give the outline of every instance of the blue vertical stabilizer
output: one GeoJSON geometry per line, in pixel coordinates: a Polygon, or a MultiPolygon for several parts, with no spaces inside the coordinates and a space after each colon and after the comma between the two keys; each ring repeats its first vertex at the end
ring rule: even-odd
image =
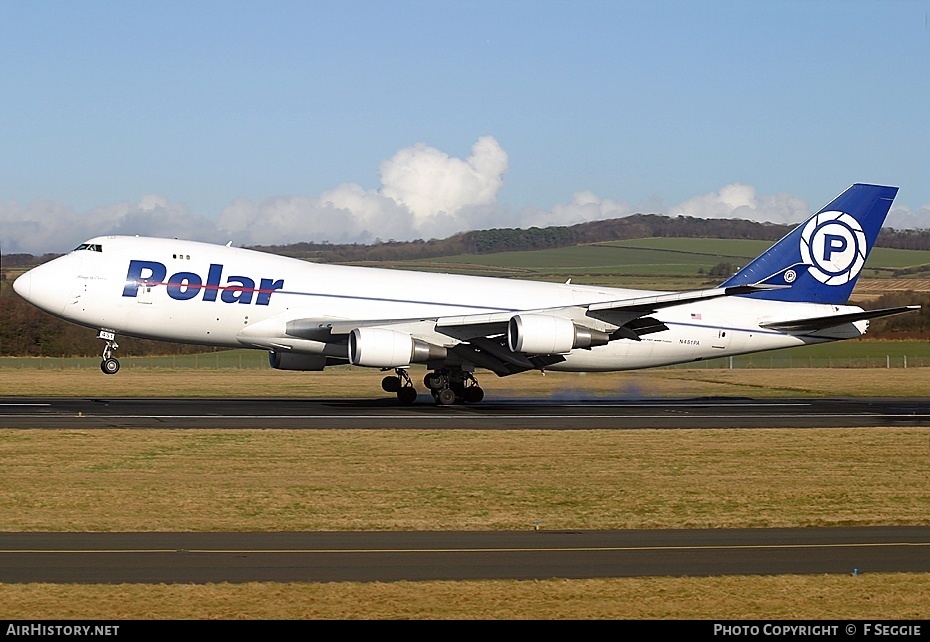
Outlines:
{"type": "Polygon", "coordinates": [[[764,299],[798,302],[842,304],[847,302],[899,188],[866,184],[854,184],[724,283],[721,287],[754,284],[782,271],[788,288],[756,293],[747,296],[764,299]],[[806,271],[785,269],[800,263],[809,266],[806,271]]]}

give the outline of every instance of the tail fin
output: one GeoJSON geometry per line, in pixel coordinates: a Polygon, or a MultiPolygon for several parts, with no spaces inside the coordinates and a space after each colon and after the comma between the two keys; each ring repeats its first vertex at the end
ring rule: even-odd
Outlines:
{"type": "Polygon", "coordinates": [[[790,288],[755,293],[747,296],[772,300],[840,304],[847,302],[899,188],[865,184],[854,184],[720,286],[726,287],[756,283],[799,262],[810,266],[806,272],[790,270],[785,272],[785,280],[796,277],[790,288]]]}

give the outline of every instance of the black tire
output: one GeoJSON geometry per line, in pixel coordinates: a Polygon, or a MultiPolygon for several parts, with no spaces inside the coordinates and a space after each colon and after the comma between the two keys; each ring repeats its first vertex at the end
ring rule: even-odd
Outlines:
{"type": "Polygon", "coordinates": [[[109,358],[102,361],[100,366],[103,373],[110,375],[116,374],[120,368],[120,364],[118,360],[114,358],[109,358]]]}
{"type": "Polygon", "coordinates": [[[416,389],[410,386],[401,387],[397,392],[397,397],[400,403],[404,405],[410,405],[414,403],[417,397],[417,393],[416,389]]]}
{"type": "Polygon", "coordinates": [[[444,388],[435,393],[435,398],[438,405],[452,405],[456,400],[456,394],[451,388],[444,388]]]}
{"type": "Polygon", "coordinates": [[[478,403],[482,401],[484,397],[484,390],[478,386],[471,386],[464,389],[464,399],[466,403],[478,403]]]}
{"type": "Polygon", "coordinates": [[[402,386],[401,382],[399,377],[395,376],[387,376],[382,379],[381,385],[383,390],[390,393],[396,393],[400,391],[402,386]]]}
{"type": "Polygon", "coordinates": [[[437,391],[445,387],[446,381],[446,377],[439,373],[434,372],[428,373],[424,376],[424,385],[432,391],[437,391]]]}

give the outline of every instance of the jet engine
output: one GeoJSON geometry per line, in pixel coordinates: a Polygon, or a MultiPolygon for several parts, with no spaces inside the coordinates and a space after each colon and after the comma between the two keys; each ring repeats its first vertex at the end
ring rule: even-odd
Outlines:
{"type": "Polygon", "coordinates": [[[435,360],[445,359],[447,355],[446,349],[440,346],[436,346],[414,338],[408,333],[385,328],[364,327],[354,329],[349,335],[349,360],[352,365],[371,367],[392,368],[435,360]]]}
{"type": "Polygon", "coordinates": [[[508,327],[508,345],[511,351],[529,354],[565,354],[576,348],[586,348],[608,344],[610,335],[603,332],[575,325],[571,319],[549,315],[529,314],[521,314],[511,318],[508,327]]]}

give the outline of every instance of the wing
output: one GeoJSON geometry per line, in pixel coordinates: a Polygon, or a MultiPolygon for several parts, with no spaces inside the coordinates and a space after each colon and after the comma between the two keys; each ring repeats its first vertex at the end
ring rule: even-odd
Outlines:
{"type": "Polygon", "coordinates": [[[639,340],[642,335],[669,329],[650,315],[659,310],[680,305],[786,287],[794,277],[785,277],[789,270],[805,270],[807,266],[793,266],[756,284],[660,294],[617,300],[530,310],[429,318],[395,319],[272,318],[249,326],[239,333],[239,341],[245,345],[281,352],[308,353],[327,357],[327,364],[342,363],[385,368],[400,367],[414,363],[458,365],[467,362],[492,371],[501,376],[546,367],[565,360],[564,355],[577,348],[590,348],[620,339],[639,340]]]}
{"type": "Polygon", "coordinates": [[[506,312],[438,318],[435,330],[460,340],[469,340],[479,337],[505,333],[515,315],[539,315],[573,319],[584,325],[596,320],[616,327],[620,334],[611,338],[627,338],[637,340],[640,335],[665,329],[656,320],[646,320],[647,316],[661,309],[724,297],[751,294],[757,292],[787,288],[800,275],[807,271],[809,264],[795,264],[754,284],[724,287],[695,291],[677,292],[571,306],[522,311],[518,313],[506,312]]]}

